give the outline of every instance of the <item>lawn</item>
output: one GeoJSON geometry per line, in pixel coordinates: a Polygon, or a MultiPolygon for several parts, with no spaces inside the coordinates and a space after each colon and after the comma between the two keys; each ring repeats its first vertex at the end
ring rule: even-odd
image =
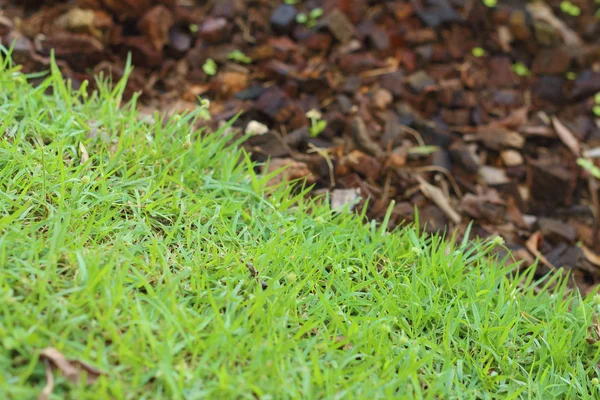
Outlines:
{"type": "Polygon", "coordinates": [[[206,110],[165,120],[157,114],[151,119],[139,117],[134,102],[121,104],[124,81],[113,87],[101,83],[99,93],[87,97],[85,89],[71,90],[54,67],[45,82],[34,87],[5,56],[0,67],[0,362],[0,399],[37,399],[46,384],[48,363],[39,358],[43,348],[54,347],[67,358],[85,361],[103,372],[95,383],[70,382],[55,368],[52,399],[128,399],[443,398],[597,398],[600,352],[591,338],[598,297],[587,299],[565,289],[566,279],[557,274],[535,282],[532,267],[519,274],[516,267],[488,256],[501,241],[453,243],[419,233],[412,225],[388,233],[385,222],[364,224],[361,215],[332,211],[286,186],[266,189],[267,177],[258,175],[248,156],[229,137],[226,130],[207,135],[190,127],[206,110]]]}

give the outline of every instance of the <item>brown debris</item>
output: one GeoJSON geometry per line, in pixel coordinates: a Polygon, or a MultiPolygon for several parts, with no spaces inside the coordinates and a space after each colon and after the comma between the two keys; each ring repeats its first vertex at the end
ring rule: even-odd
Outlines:
{"type": "Polygon", "coordinates": [[[283,169],[283,172],[271,178],[268,182],[268,186],[274,186],[286,181],[293,181],[299,179],[305,179],[308,184],[312,184],[316,181],[316,177],[314,176],[306,163],[289,158],[277,158],[270,161],[264,174],[270,174],[278,170],[283,169]]]}
{"type": "Polygon", "coordinates": [[[53,389],[54,381],[52,370],[57,368],[64,377],[73,383],[79,383],[82,376],[86,376],[86,383],[91,386],[101,376],[105,374],[92,366],[79,360],[69,360],[59,351],[52,347],[44,348],[40,353],[40,359],[45,362],[47,383],[40,396],[40,399],[49,399],[53,389]]]}
{"type": "Polygon", "coordinates": [[[169,31],[174,22],[172,13],[165,6],[158,5],[149,10],[140,20],[138,23],[138,27],[142,33],[149,37],[156,50],[159,51],[169,42],[169,31]]]}

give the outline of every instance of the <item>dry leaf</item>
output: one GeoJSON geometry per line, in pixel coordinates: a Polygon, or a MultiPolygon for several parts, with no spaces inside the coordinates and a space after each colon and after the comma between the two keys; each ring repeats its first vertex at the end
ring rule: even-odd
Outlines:
{"type": "Polygon", "coordinates": [[[79,142],[79,148],[81,155],[80,164],[82,164],[86,163],[89,159],[89,155],[85,147],[82,142],[79,142]]]}
{"type": "Polygon", "coordinates": [[[526,243],[526,248],[537,258],[545,265],[553,271],[557,270],[557,268],[551,264],[541,252],[539,252],[538,247],[539,243],[542,239],[542,235],[540,231],[536,231],[536,232],[532,234],[526,243]]]}
{"type": "Polygon", "coordinates": [[[528,121],[529,106],[525,105],[512,111],[509,115],[502,119],[491,123],[490,126],[496,126],[503,127],[509,129],[517,129],[525,125],[528,121]]]}
{"type": "Polygon", "coordinates": [[[558,135],[561,140],[571,151],[576,157],[580,157],[581,151],[580,145],[578,141],[567,127],[556,117],[552,117],[552,123],[558,135]]]}
{"type": "Polygon", "coordinates": [[[56,368],[61,371],[62,374],[65,378],[74,383],[78,383],[82,375],[85,374],[86,378],[86,383],[89,385],[93,384],[103,373],[94,367],[86,363],[79,360],[68,360],[61,352],[54,348],[49,347],[44,349],[40,353],[40,357],[47,365],[46,373],[47,379],[47,383],[39,398],[42,399],[47,399],[52,391],[53,385],[53,377],[51,367],[56,368]],[[50,366],[50,372],[48,369],[50,366]]]}
{"type": "Polygon", "coordinates": [[[417,178],[420,184],[420,189],[424,195],[434,202],[453,222],[457,224],[461,221],[461,217],[452,207],[449,203],[447,198],[444,194],[442,190],[433,185],[432,185],[427,182],[421,177],[417,175],[417,178]]]}
{"type": "Polygon", "coordinates": [[[593,318],[593,322],[592,326],[588,327],[588,331],[591,335],[585,339],[590,344],[594,344],[598,342],[600,337],[600,326],[598,320],[597,314],[594,314],[593,318]]]}
{"type": "Polygon", "coordinates": [[[552,9],[547,4],[540,2],[536,2],[527,4],[526,8],[530,12],[534,19],[548,23],[550,25],[560,33],[566,46],[580,46],[584,44],[581,38],[562,21],[554,15],[552,9]]]}

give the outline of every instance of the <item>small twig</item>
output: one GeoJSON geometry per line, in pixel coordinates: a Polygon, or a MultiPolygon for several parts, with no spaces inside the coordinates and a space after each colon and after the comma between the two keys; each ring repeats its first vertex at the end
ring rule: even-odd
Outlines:
{"type": "Polygon", "coordinates": [[[416,140],[420,147],[422,147],[426,146],[421,134],[416,130],[406,125],[400,124],[400,128],[407,133],[413,136],[416,140]]]}
{"type": "Polygon", "coordinates": [[[416,177],[420,184],[420,189],[423,194],[432,201],[456,224],[460,223],[461,217],[452,207],[448,201],[447,197],[445,197],[441,189],[429,183],[423,178],[418,175],[416,177]]]}
{"type": "Polygon", "coordinates": [[[245,23],[242,18],[238,17],[236,17],[234,21],[235,21],[236,25],[239,27],[242,32],[243,39],[252,44],[256,43],[256,39],[250,34],[250,28],[245,23]]]}
{"type": "Polygon", "coordinates": [[[600,202],[598,196],[598,184],[596,178],[590,175],[588,179],[588,185],[590,193],[594,207],[594,222],[592,238],[592,247],[595,248],[598,242],[598,235],[600,231],[600,202]]]}
{"type": "Polygon", "coordinates": [[[448,170],[442,167],[436,166],[430,165],[432,166],[410,167],[406,167],[396,168],[396,172],[439,172],[445,175],[448,179],[450,183],[458,198],[461,199],[463,198],[463,194],[455,180],[448,170]]]}
{"type": "MultiPolygon", "coordinates": [[[[249,271],[251,275],[251,277],[255,278],[259,277],[259,273],[258,271],[251,262],[247,261],[246,260],[245,264],[249,271]]],[[[263,290],[266,290],[268,287],[268,285],[263,279],[259,278],[259,281],[263,290]]]]}

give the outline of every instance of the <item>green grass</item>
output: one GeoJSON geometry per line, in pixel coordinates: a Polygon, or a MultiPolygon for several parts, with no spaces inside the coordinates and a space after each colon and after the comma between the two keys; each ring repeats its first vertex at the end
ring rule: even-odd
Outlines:
{"type": "Polygon", "coordinates": [[[53,399],[133,399],[438,398],[597,398],[599,350],[586,342],[597,305],[565,290],[565,281],[556,276],[535,283],[531,272],[509,280],[515,270],[485,257],[498,243],[456,243],[450,249],[441,238],[426,238],[410,226],[387,234],[385,224],[362,224],[360,216],[333,212],[282,186],[265,195],[267,178],[256,174],[248,157],[222,132],[205,136],[189,127],[202,111],[166,121],[147,122],[135,112],[135,102],[119,107],[124,82],[87,98],[82,91],[70,91],[55,68],[45,82],[34,88],[5,57],[0,72],[0,399],[36,399],[45,384],[45,369],[38,356],[41,349],[53,345],[66,356],[87,361],[106,372],[92,387],[70,383],[57,373],[53,399]],[[536,293],[536,285],[555,285],[556,291],[536,293]],[[260,276],[253,277],[246,263],[253,263],[260,276]],[[90,159],[81,163],[84,148],[90,159]]]}

